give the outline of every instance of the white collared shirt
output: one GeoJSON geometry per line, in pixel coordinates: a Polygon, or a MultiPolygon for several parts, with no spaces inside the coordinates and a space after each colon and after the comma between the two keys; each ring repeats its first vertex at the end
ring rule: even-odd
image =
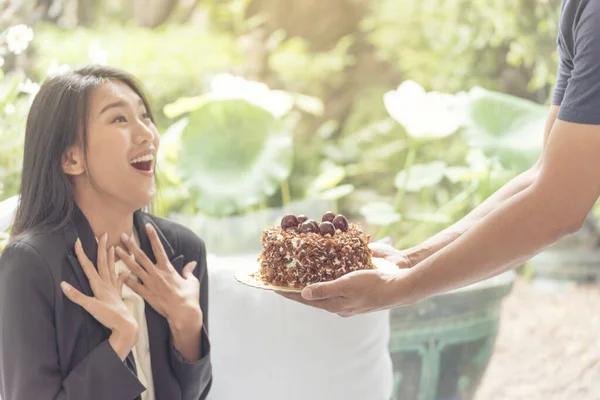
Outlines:
{"type": "MultiPolygon", "coordinates": [[[[155,400],[155,394],[152,371],[147,324],[145,314],[145,302],[143,298],[126,285],[124,284],[122,288],[121,296],[125,304],[137,322],[139,329],[139,337],[137,342],[132,349],[137,372],[137,377],[146,389],[141,395],[141,400],[155,400]]],[[[133,279],[139,280],[135,275],[130,272],[128,268],[122,260],[115,261],[115,273],[117,278],[122,271],[128,272],[133,279]]],[[[136,243],[139,247],[139,240],[137,234],[134,230],[133,236],[136,243]]],[[[135,257],[131,255],[132,260],[135,257]]]]}

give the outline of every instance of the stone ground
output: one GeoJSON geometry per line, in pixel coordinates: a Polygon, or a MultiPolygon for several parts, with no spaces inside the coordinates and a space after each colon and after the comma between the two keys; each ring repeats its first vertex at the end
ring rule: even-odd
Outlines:
{"type": "Polygon", "coordinates": [[[516,282],[512,292],[504,301],[500,331],[493,355],[475,400],[600,400],[600,283],[581,286],[568,285],[559,289],[550,289],[521,279],[516,282]]]}

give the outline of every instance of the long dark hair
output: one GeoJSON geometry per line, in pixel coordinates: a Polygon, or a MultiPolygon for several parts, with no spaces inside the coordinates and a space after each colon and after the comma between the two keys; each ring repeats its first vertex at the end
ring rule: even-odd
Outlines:
{"type": "Polygon", "coordinates": [[[118,80],[128,85],[143,101],[150,116],[154,121],[149,103],[140,83],[132,76],[122,70],[102,65],[88,65],[51,78],[42,85],[31,106],[28,116],[25,133],[23,165],[20,188],[19,204],[11,234],[13,238],[32,228],[41,228],[51,231],[60,229],[66,225],[71,217],[75,205],[72,185],[62,168],[62,157],[66,150],[81,138],[85,158],[87,145],[88,104],[91,91],[110,80],[118,80]]]}

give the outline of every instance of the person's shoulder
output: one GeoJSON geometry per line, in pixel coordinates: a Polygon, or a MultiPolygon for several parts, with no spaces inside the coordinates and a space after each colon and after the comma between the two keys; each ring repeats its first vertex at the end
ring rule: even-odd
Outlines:
{"type": "Polygon", "coordinates": [[[561,31],[569,36],[576,33],[581,27],[590,24],[594,26],[600,25],[594,18],[600,11],[600,3],[596,0],[563,0],[561,7],[560,20],[561,31]]]}
{"type": "Polygon", "coordinates": [[[167,218],[157,216],[150,214],[146,214],[156,225],[173,247],[176,253],[183,253],[198,252],[199,256],[203,256],[205,252],[205,244],[203,240],[189,228],[179,223],[167,218]]]}
{"type": "Polygon", "coordinates": [[[56,231],[52,231],[41,229],[33,229],[24,232],[12,238],[2,253],[3,254],[7,252],[21,254],[36,254],[42,259],[53,253],[60,252],[66,252],[66,248],[64,236],[60,230],[56,231]]]}
{"type": "Polygon", "coordinates": [[[0,255],[0,275],[3,279],[14,279],[18,281],[20,277],[31,279],[39,280],[51,277],[50,265],[56,265],[60,268],[58,264],[52,261],[57,257],[61,258],[66,251],[66,247],[63,235],[59,232],[49,232],[41,230],[29,230],[11,239],[0,255]]]}
{"type": "MultiPolygon", "coordinates": [[[[568,24],[574,28],[574,31],[580,31],[582,27],[599,28],[600,26],[597,19],[600,14],[600,2],[596,0],[567,0],[567,5],[564,6],[563,13],[564,17],[568,19],[570,23],[568,24]]],[[[592,32],[600,32],[600,29],[593,29],[592,32]]],[[[584,31],[588,31],[588,29],[584,29],[584,31]]]]}

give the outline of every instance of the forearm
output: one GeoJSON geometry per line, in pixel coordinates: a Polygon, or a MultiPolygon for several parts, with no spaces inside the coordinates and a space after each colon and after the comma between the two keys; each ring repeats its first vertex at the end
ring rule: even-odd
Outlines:
{"type": "Polygon", "coordinates": [[[418,245],[406,250],[406,252],[412,266],[416,265],[448,245],[453,242],[479,222],[491,212],[500,207],[507,201],[527,188],[534,182],[539,170],[537,163],[535,166],[519,175],[509,182],[488,198],[459,221],[418,245]]]}
{"type": "MultiPolygon", "coordinates": [[[[457,239],[486,216],[492,211],[502,206],[502,204],[527,188],[534,182],[539,173],[542,162],[540,158],[533,167],[516,177],[483,202],[466,216],[459,221],[429,239],[421,244],[405,251],[413,266],[424,260],[451,243],[457,239]]],[[[560,108],[559,106],[554,105],[550,107],[546,120],[544,131],[543,148],[545,149],[560,108]]]]}
{"type": "Polygon", "coordinates": [[[125,328],[121,330],[113,330],[111,335],[108,340],[110,345],[115,352],[123,362],[137,341],[138,339],[138,330],[137,325],[125,328]]]}
{"type": "Polygon", "coordinates": [[[533,185],[505,203],[502,207],[489,213],[486,217],[456,240],[409,271],[406,279],[397,279],[393,289],[395,298],[391,301],[398,304],[414,303],[429,297],[491,277],[504,271],[510,267],[526,260],[568,233],[575,232],[582,220],[571,213],[561,212],[569,206],[569,196],[556,196],[533,185]]]}
{"type": "Polygon", "coordinates": [[[171,364],[174,370],[176,376],[181,386],[183,400],[201,400],[206,398],[210,389],[212,381],[212,368],[210,358],[210,345],[207,334],[206,327],[203,322],[203,317],[206,321],[206,316],[201,312],[196,316],[190,316],[183,320],[187,325],[178,325],[178,323],[169,323],[171,330],[172,349],[170,353],[171,364]]]}
{"type": "Polygon", "coordinates": [[[169,321],[170,329],[173,341],[173,346],[187,362],[192,362],[198,361],[201,357],[202,351],[201,341],[202,325],[202,313],[199,308],[196,310],[191,311],[185,315],[169,321]]]}

